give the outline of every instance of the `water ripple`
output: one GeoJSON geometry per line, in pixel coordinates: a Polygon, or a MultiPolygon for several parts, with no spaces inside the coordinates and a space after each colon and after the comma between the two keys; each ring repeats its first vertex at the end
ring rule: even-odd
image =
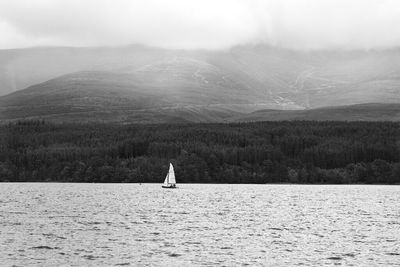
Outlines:
{"type": "Polygon", "coordinates": [[[160,185],[112,184],[22,184],[2,183],[0,189],[0,258],[5,266],[62,266],[216,266],[329,266],[333,265],[356,266],[377,266],[400,265],[400,186],[370,186],[244,185],[181,185],[179,190],[162,190],[160,185]]]}

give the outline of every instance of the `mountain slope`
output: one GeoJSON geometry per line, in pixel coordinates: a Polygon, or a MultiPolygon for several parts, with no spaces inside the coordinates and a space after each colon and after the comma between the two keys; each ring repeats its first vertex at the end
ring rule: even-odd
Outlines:
{"type": "Polygon", "coordinates": [[[132,68],[141,66],[158,60],[168,55],[168,51],[160,49],[133,45],[133,46],[109,48],[103,47],[83,48],[61,47],[45,47],[22,49],[0,50],[0,95],[4,95],[19,90],[24,89],[30,86],[70,73],[82,71],[110,71],[117,70],[128,67],[132,68]]]}
{"type": "Polygon", "coordinates": [[[235,114],[236,109],[256,110],[260,101],[264,96],[255,92],[246,96],[249,91],[244,84],[231,78],[221,70],[211,65],[201,61],[185,58],[174,58],[170,60],[166,60],[146,65],[137,69],[120,72],[89,71],[69,74],[18,91],[0,98],[0,119],[10,119],[43,117],[52,118],[73,117],[77,116],[84,120],[96,120],[102,117],[107,121],[131,121],[131,116],[140,121],[144,120],[157,121],[157,116],[176,118],[177,117],[189,117],[191,121],[217,121],[229,114],[235,114]]]}
{"type": "Polygon", "coordinates": [[[290,109],[293,104],[305,108],[310,108],[378,102],[387,103],[400,103],[400,49],[376,51],[321,51],[305,52],[293,51],[262,46],[245,46],[232,49],[225,64],[231,68],[236,68],[238,72],[246,73],[253,81],[257,81],[274,102],[290,109]]]}
{"type": "Polygon", "coordinates": [[[364,104],[345,106],[332,107],[312,109],[310,110],[296,110],[298,111],[290,110],[261,110],[233,118],[232,121],[248,122],[255,121],[272,121],[295,120],[305,120],[328,121],[400,121],[400,104],[393,104],[371,103],[369,104],[364,104]]]}
{"type": "MultiPolygon", "coordinates": [[[[235,47],[225,51],[195,51],[169,50],[139,46],[134,46],[107,48],[40,48],[9,50],[0,50],[0,95],[23,89],[33,85],[71,73],[83,71],[95,71],[123,73],[147,68],[147,72],[156,71],[164,64],[172,66],[178,64],[177,68],[182,67],[179,58],[188,61],[197,62],[216,70],[246,85],[245,91],[249,89],[251,94],[255,92],[267,99],[265,102],[283,109],[304,108],[310,108],[339,105],[375,102],[383,102],[398,103],[400,99],[400,49],[395,49],[376,51],[315,51],[307,52],[286,50],[263,45],[251,45],[235,47]],[[148,66],[158,66],[153,68],[148,66]]],[[[190,63],[185,65],[190,68],[190,63]]]]}
{"type": "MultiPolygon", "coordinates": [[[[13,92],[0,97],[0,120],[44,117],[64,121],[72,120],[130,122],[189,121],[204,122],[229,120],[237,116],[244,120],[270,118],[274,116],[291,119],[297,116],[306,118],[333,118],[328,114],[318,116],[308,110],[316,108],[371,103],[395,104],[400,102],[400,49],[376,51],[315,51],[307,52],[286,50],[262,45],[246,45],[223,51],[195,51],[169,50],[139,46],[107,48],[42,48],[11,50],[0,50],[0,93],[13,92]],[[293,112],[279,112],[274,110],[305,110],[293,112]],[[258,110],[265,110],[258,113],[251,113],[258,110]]],[[[369,109],[376,111],[377,107],[369,107],[359,116],[364,119],[369,109]]],[[[397,113],[393,113],[383,118],[395,118],[397,113]]],[[[349,115],[352,121],[358,117],[349,115]]],[[[350,110],[356,114],[358,110],[350,110]]]]}

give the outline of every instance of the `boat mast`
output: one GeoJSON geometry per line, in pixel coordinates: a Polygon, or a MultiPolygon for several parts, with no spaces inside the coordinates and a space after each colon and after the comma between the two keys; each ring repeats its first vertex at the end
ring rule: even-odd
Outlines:
{"type": "Polygon", "coordinates": [[[168,183],[167,181],[168,185],[170,184],[169,181],[169,177],[171,166],[171,162],[169,167],[168,174],[168,183]]]}

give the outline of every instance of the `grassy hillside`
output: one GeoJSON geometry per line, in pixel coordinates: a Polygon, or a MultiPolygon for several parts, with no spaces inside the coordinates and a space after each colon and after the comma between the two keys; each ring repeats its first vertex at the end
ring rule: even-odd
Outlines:
{"type": "Polygon", "coordinates": [[[400,104],[385,104],[373,103],[371,104],[364,104],[344,106],[322,108],[307,110],[288,111],[276,110],[261,110],[240,116],[232,120],[237,121],[242,121],[246,122],[253,121],[271,121],[294,120],[306,120],[327,121],[325,120],[334,121],[400,121],[400,104]]]}
{"type": "MultiPolygon", "coordinates": [[[[395,49],[376,51],[319,51],[305,52],[282,49],[261,45],[245,45],[222,51],[195,51],[169,50],[138,46],[107,48],[42,48],[7,50],[0,50],[0,95],[42,84],[49,80],[60,81],[60,77],[82,72],[112,73],[126,77],[132,74],[131,87],[140,87],[140,92],[151,91],[170,93],[178,93],[178,97],[172,100],[185,104],[191,100],[197,104],[221,104],[254,103],[263,104],[270,109],[299,109],[358,104],[375,102],[384,103],[400,103],[400,49],[395,49]]],[[[99,76],[97,87],[118,90],[120,83],[113,84],[99,76]]],[[[69,85],[71,90],[81,84],[75,83],[69,85]]],[[[54,84],[54,87],[64,86],[68,86],[54,84]]]]}
{"type": "MultiPolygon", "coordinates": [[[[365,104],[304,110],[280,110],[262,109],[262,105],[258,106],[261,110],[249,113],[243,104],[235,105],[179,105],[175,106],[170,104],[166,106],[152,107],[145,107],[145,105],[155,104],[155,101],[147,101],[144,97],[142,101],[133,99],[129,104],[126,99],[120,100],[121,99],[104,96],[105,101],[97,98],[97,102],[90,105],[67,105],[51,106],[44,104],[42,105],[22,107],[14,106],[11,108],[0,108],[0,119],[3,123],[11,121],[17,121],[23,119],[41,119],[53,122],[102,122],[125,123],[142,123],[146,124],[157,123],[181,123],[240,122],[275,121],[368,121],[400,121],[400,104],[365,104]]],[[[251,109],[257,106],[250,105],[251,109]]],[[[164,104],[158,101],[158,105],[164,104]]]]}

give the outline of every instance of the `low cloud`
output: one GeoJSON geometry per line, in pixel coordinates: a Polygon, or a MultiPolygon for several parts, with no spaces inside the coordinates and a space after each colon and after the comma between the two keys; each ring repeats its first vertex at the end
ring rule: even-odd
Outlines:
{"type": "Polygon", "coordinates": [[[41,45],[87,46],[124,45],[138,43],[169,48],[198,49],[221,49],[240,44],[261,42],[273,45],[297,49],[329,49],[334,48],[357,49],[384,48],[400,45],[400,1],[396,0],[225,0],[51,0],[1,0],[0,8],[0,48],[27,47],[41,45]]]}

